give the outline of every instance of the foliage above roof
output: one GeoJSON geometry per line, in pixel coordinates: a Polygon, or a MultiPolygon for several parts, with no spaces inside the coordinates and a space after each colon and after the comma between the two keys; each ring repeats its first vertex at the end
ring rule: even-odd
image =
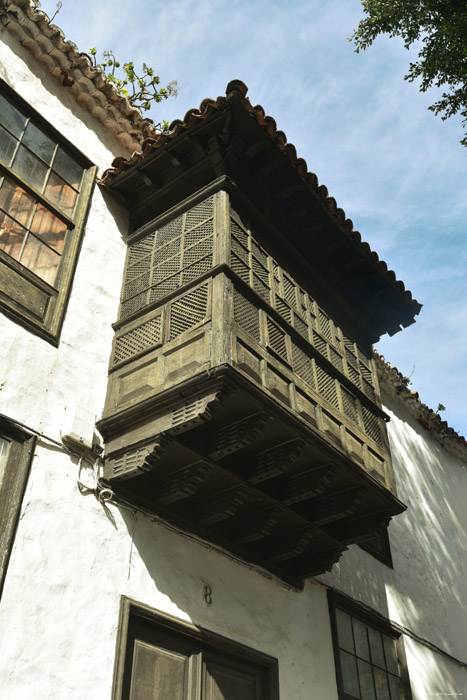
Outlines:
{"type": "Polygon", "coordinates": [[[155,133],[154,124],[151,119],[143,119],[140,111],[132,106],[106,77],[103,71],[95,66],[92,58],[79,50],[74,43],[66,39],[62,29],[51,23],[47,14],[37,8],[35,3],[30,0],[0,0],[0,20],[10,34],[16,38],[74,97],[79,104],[84,107],[113,134],[129,154],[140,147],[144,139],[155,133]]]}

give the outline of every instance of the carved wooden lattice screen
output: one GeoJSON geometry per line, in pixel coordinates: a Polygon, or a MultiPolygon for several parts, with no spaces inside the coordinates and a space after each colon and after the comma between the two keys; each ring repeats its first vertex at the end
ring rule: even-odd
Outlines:
{"type": "MultiPolygon", "coordinates": [[[[387,478],[387,469],[382,464],[388,460],[384,425],[378,404],[376,379],[372,361],[353,340],[346,336],[340,327],[297,281],[293,275],[261,246],[255,236],[239,215],[231,209],[230,223],[231,243],[231,268],[246,285],[260,297],[264,304],[255,301],[255,295],[248,293],[237,285],[234,291],[234,320],[254,341],[247,353],[240,342],[237,354],[239,367],[260,383],[264,383],[264,370],[259,356],[255,372],[251,350],[259,346],[267,349],[270,355],[277,358],[283,365],[284,381],[297,385],[296,403],[307,406],[307,412],[314,404],[308,400],[316,396],[319,404],[329,411],[330,423],[337,438],[343,421],[334,422],[331,417],[343,416],[345,424],[349,426],[345,438],[349,452],[363,456],[368,469],[387,478]],[[370,449],[364,448],[364,443],[369,443],[370,449]]],[[[284,390],[281,400],[288,401],[284,390]]]]}
{"type": "Polygon", "coordinates": [[[212,267],[214,226],[213,196],[193,208],[160,228],[148,234],[131,246],[129,250],[124,285],[120,318],[124,319],[143,309],[147,306],[174,292],[181,286],[196,279],[212,267]]]}
{"type": "Polygon", "coordinates": [[[167,224],[148,234],[129,247],[120,314],[120,321],[126,321],[124,327],[116,336],[112,361],[115,366],[175,338],[181,333],[198,325],[207,317],[210,298],[209,284],[205,283],[185,293],[173,298],[179,288],[195,280],[210,269],[213,263],[214,215],[213,197],[210,197],[167,224]],[[173,299],[163,308],[153,309],[169,295],[173,299]],[[148,318],[146,312],[154,309],[148,318]]]}

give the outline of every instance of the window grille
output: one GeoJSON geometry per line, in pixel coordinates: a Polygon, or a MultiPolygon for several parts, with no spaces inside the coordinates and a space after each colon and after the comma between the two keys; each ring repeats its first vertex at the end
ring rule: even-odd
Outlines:
{"type": "Polygon", "coordinates": [[[286,335],[276,324],[272,322],[270,318],[267,318],[268,344],[284,361],[288,362],[288,356],[286,340],[286,335]]]}
{"type": "Polygon", "coordinates": [[[208,283],[195,289],[187,294],[172,302],[170,310],[170,339],[172,340],[183,332],[199,324],[206,318],[208,302],[208,283]]]}
{"type": "Polygon", "coordinates": [[[294,343],[292,343],[293,371],[302,379],[313,388],[315,387],[315,383],[313,365],[313,360],[302,350],[294,343]]]}
{"type": "Polygon", "coordinates": [[[162,341],[162,319],[160,313],[159,315],[142,324],[142,325],[116,338],[113,363],[116,364],[150,348],[159,345],[162,341]]]}
{"type": "Polygon", "coordinates": [[[243,295],[235,289],[234,294],[234,320],[259,343],[261,339],[260,334],[259,313],[259,309],[243,295]]]}
{"type": "Polygon", "coordinates": [[[335,407],[338,407],[338,401],[336,384],[336,380],[332,377],[321,367],[317,363],[316,370],[319,393],[335,407]]]}
{"type": "Polygon", "coordinates": [[[176,290],[182,285],[189,283],[211,268],[213,263],[213,248],[214,226],[213,197],[210,197],[175,219],[130,246],[125,277],[120,318],[124,319],[176,290]]]}
{"type": "Polygon", "coordinates": [[[362,414],[365,432],[368,436],[374,440],[379,446],[384,446],[384,442],[382,436],[380,425],[380,419],[367,408],[362,406],[362,414]]]}

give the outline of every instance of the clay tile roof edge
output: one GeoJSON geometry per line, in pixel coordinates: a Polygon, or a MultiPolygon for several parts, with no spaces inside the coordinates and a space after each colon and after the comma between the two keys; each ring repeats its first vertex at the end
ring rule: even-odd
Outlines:
{"type": "Polygon", "coordinates": [[[92,59],[86,53],[81,53],[74,43],[66,39],[60,27],[51,23],[47,14],[37,8],[35,0],[0,0],[1,7],[0,20],[8,31],[40,62],[47,68],[51,75],[69,89],[80,104],[85,104],[89,112],[105,125],[114,135],[127,152],[131,153],[139,149],[144,139],[157,134],[152,120],[143,118],[140,111],[129,104],[106,79],[104,73],[93,65],[92,59]]]}
{"type": "Polygon", "coordinates": [[[447,422],[442,420],[439,414],[420,401],[418,392],[411,391],[407,380],[398,369],[385,360],[383,356],[375,352],[374,355],[378,377],[382,390],[406,408],[412,417],[425,429],[430,432],[431,436],[450,454],[467,464],[467,440],[453,429],[448,426],[447,422]]]}
{"type": "MultiPolygon", "coordinates": [[[[386,278],[399,293],[404,296],[405,301],[411,308],[413,315],[417,315],[423,306],[413,298],[411,293],[388,267],[361,237],[360,232],[353,230],[352,220],[346,217],[345,211],[337,206],[336,200],[330,196],[326,187],[319,183],[317,175],[309,171],[306,161],[298,156],[294,145],[287,142],[286,134],[282,131],[278,130],[274,119],[266,115],[261,105],[252,106],[246,95],[248,88],[243,82],[237,79],[229,82],[226,89],[226,96],[218,96],[216,100],[205,98],[197,109],[190,109],[186,114],[184,119],[171,122],[169,135],[161,134],[151,141],[151,151],[160,148],[199,122],[206,119],[214,112],[223,108],[233,99],[238,100],[282,151],[309,189],[319,196],[326,211],[358,251],[377,271],[381,275],[386,278]]],[[[106,171],[101,180],[102,184],[108,184],[118,175],[146,156],[149,152],[144,141],[141,151],[132,155],[130,159],[118,158],[113,161],[112,168],[106,171]]],[[[414,321],[408,321],[407,326],[414,321]]]]}

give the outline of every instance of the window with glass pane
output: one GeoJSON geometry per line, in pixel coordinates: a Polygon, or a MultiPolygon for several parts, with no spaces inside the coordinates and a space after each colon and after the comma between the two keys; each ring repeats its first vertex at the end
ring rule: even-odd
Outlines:
{"type": "Polygon", "coordinates": [[[58,341],[84,230],[84,225],[96,169],[35,112],[10,90],[0,78],[0,310],[18,323],[56,345],[58,341]]]}
{"type": "Polygon", "coordinates": [[[401,677],[401,670],[396,649],[396,637],[374,626],[343,609],[335,608],[337,662],[340,670],[341,696],[344,700],[408,700],[401,677]]]}
{"type": "Polygon", "coordinates": [[[68,231],[70,227],[84,172],[84,167],[32,118],[11,101],[6,95],[0,95],[0,249],[52,286],[55,282],[68,231]],[[27,184],[33,191],[21,186],[21,181],[27,184]]]}

